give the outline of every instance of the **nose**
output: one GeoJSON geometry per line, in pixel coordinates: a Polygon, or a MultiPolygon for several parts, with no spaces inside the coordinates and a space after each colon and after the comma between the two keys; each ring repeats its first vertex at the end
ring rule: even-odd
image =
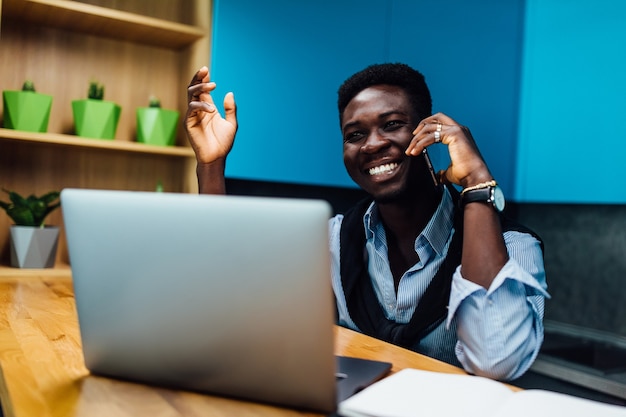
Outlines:
{"type": "Polygon", "coordinates": [[[366,153],[370,153],[370,154],[378,152],[383,149],[389,145],[389,140],[377,131],[374,131],[368,135],[366,139],[363,143],[361,147],[361,152],[366,153]]]}

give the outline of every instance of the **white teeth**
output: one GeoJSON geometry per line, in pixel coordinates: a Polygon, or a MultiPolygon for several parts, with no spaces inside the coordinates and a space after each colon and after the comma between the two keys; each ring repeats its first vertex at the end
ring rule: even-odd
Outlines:
{"type": "Polygon", "coordinates": [[[398,164],[396,163],[389,163],[391,164],[386,164],[372,168],[368,171],[370,175],[378,175],[392,170],[398,166],[398,164]]]}

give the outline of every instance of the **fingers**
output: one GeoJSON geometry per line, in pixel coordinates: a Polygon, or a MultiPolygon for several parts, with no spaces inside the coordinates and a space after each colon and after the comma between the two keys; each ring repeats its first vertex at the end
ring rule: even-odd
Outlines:
{"type": "Polygon", "coordinates": [[[460,134],[466,134],[466,128],[460,125],[453,119],[442,113],[438,113],[422,120],[418,125],[413,132],[414,137],[405,152],[407,155],[416,156],[429,146],[436,143],[442,143],[448,145],[452,139],[460,134]]]}
{"type": "Polygon", "coordinates": [[[448,167],[448,169],[439,171],[438,174],[439,183],[447,185],[452,183],[452,178],[451,180],[448,176],[448,174],[450,170],[448,167]]]}
{"type": "MultiPolygon", "coordinates": [[[[189,103],[186,116],[186,119],[197,118],[195,117],[201,118],[203,113],[212,113],[216,111],[215,107],[205,102],[196,101],[189,103]]],[[[192,121],[194,124],[199,122],[200,119],[192,121]]]]}
{"type": "Polygon", "coordinates": [[[203,118],[203,113],[211,113],[216,111],[210,93],[215,87],[215,83],[210,83],[208,68],[204,65],[193,76],[188,87],[188,105],[185,117],[186,121],[184,125],[188,132],[195,126],[199,126],[203,118]]]}
{"type": "Polygon", "coordinates": [[[202,85],[209,81],[208,68],[205,66],[203,66],[195,73],[190,82],[188,88],[188,102],[199,101],[200,95],[203,89],[202,85]]]}
{"type": "Polygon", "coordinates": [[[223,104],[224,108],[225,119],[237,128],[237,123],[236,112],[237,110],[233,92],[230,92],[225,95],[223,104]]]}
{"type": "Polygon", "coordinates": [[[190,106],[194,102],[204,101],[210,105],[206,110],[209,111],[214,111],[213,101],[210,94],[216,87],[215,83],[210,81],[209,73],[207,67],[203,66],[194,75],[188,87],[188,102],[190,106]]]}
{"type": "Polygon", "coordinates": [[[237,110],[233,92],[226,93],[223,103],[224,111],[224,118],[221,117],[211,94],[216,89],[216,84],[211,81],[207,67],[202,67],[193,76],[188,87],[188,102],[187,111],[185,117],[185,127],[188,133],[192,134],[192,131],[198,133],[198,126],[202,130],[206,129],[211,123],[214,128],[221,125],[224,120],[237,131],[237,118],[236,114],[237,110]]]}
{"type": "Polygon", "coordinates": [[[213,101],[210,94],[216,87],[216,85],[213,81],[208,83],[203,83],[191,86],[188,87],[188,101],[189,103],[201,101],[213,104],[213,101]]]}
{"type": "Polygon", "coordinates": [[[405,151],[406,154],[412,156],[417,156],[427,147],[435,143],[444,142],[445,138],[449,136],[452,126],[445,124],[439,120],[425,120],[420,123],[412,133],[414,136],[411,142],[405,151]]]}
{"type": "Polygon", "coordinates": [[[203,66],[195,73],[192,79],[189,84],[189,87],[204,82],[208,82],[209,80],[208,73],[208,68],[205,66],[203,66]]]}

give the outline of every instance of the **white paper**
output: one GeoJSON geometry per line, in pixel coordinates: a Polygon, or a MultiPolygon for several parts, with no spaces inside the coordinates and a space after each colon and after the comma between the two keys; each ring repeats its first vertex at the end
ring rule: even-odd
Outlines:
{"type": "Polygon", "coordinates": [[[420,417],[428,416],[447,417],[553,417],[562,415],[570,417],[626,417],[626,408],[597,402],[542,390],[513,391],[504,384],[487,378],[458,374],[449,374],[411,369],[404,369],[374,384],[339,404],[338,413],[346,417],[420,417]]]}
{"type": "Polygon", "coordinates": [[[507,402],[497,415],[505,415],[508,417],[553,417],[557,416],[576,417],[626,417],[626,407],[602,403],[559,393],[541,390],[527,390],[516,392],[507,402]]]}

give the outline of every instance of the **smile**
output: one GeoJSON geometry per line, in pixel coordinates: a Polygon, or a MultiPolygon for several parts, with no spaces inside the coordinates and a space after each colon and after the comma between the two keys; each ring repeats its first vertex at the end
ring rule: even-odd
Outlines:
{"type": "Polygon", "coordinates": [[[368,172],[371,175],[378,175],[389,172],[396,168],[399,165],[396,163],[388,163],[390,164],[386,164],[375,167],[369,169],[368,172]]]}

